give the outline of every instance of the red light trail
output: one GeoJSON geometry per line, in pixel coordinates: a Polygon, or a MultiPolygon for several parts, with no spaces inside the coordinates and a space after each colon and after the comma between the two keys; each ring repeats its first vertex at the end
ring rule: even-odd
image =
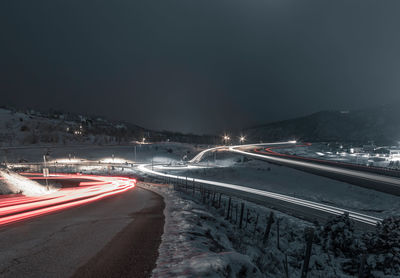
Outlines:
{"type": "Polygon", "coordinates": [[[383,171],[387,173],[393,173],[397,174],[399,172],[396,170],[379,167],[348,163],[348,162],[337,161],[333,161],[326,159],[321,159],[309,157],[305,157],[301,156],[282,153],[277,152],[272,149],[294,148],[299,147],[307,147],[313,145],[310,143],[305,143],[301,145],[294,145],[282,146],[263,148],[262,150],[257,148],[253,149],[254,152],[259,154],[275,156],[280,157],[278,156],[296,160],[321,163],[323,164],[335,166],[342,166],[362,169],[369,170],[374,170],[383,171]]]}
{"type": "MultiPolygon", "coordinates": [[[[35,197],[28,197],[21,194],[6,195],[0,196],[0,227],[9,224],[39,216],[86,204],[114,195],[122,193],[135,187],[137,180],[124,177],[94,176],[90,175],[64,174],[50,176],[49,179],[53,180],[60,179],[66,179],[70,180],[77,179],[79,180],[86,179],[91,181],[80,181],[79,186],[75,187],[63,188],[55,192],[35,197]]],[[[34,177],[29,177],[33,179],[43,179],[43,177],[34,177]]]]}

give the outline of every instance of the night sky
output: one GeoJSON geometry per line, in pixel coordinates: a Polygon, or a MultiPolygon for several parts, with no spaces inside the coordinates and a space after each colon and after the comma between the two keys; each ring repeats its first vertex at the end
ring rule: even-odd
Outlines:
{"type": "Polygon", "coordinates": [[[113,119],[124,120],[149,128],[201,133],[210,133],[295,117],[326,109],[347,109],[367,107],[400,100],[400,1],[342,1],[232,0],[130,1],[4,0],[0,2],[0,104],[45,109],[52,108],[74,112],[103,115],[113,119]]]}

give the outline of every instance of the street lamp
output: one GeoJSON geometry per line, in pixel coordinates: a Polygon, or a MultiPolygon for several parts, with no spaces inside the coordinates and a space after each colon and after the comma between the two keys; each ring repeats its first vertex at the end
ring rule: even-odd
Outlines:
{"type": "Polygon", "coordinates": [[[227,135],[224,135],[223,138],[225,146],[226,145],[230,139],[231,138],[227,135]]]}
{"type": "Polygon", "coordinates": [[[240,135],[239,140],[242,145],[244,143],[246,139],[245,136],[241,136],[240,135]]]}

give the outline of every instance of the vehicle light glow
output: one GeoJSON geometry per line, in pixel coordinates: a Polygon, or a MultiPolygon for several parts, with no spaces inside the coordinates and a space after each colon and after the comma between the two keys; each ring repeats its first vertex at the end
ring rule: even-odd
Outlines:
{"type": "Polygon", "coordinates": [[[135,187],[136,183],[135,179],[120,177],[92,176],[90,175],[69,175],[60,175],[54,176],[54,178],[65,179],[89,179],[95,181],[85,182],[80,182],[79,187],[65,188],[52,193],[41,196],[29,197],[19,194],[14,194],[10,196],[5,195],[0,197],[0,227],[9,224],[39,216],[82,205],[86,204],[111,196],[125,192],[135,187]]]}

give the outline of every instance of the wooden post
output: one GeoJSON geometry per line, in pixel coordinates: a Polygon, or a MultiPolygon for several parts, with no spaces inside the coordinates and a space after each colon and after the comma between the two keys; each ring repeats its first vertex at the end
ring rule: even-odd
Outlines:
{"type": "Polygon", "coordinates": [[[301,273],[301,278],[306,278],[307,276],[309,265],[312,247],[312,244],[314,236],[314,229],[312,228],[306,228],[305,232],[306,240],[306,251],[304,260],[301,273]]]}
{"type": "Polygon", "coordinates": [[[285,272],[285,277],[288,278],[289,278],[288,263],[287,254],[285,254],[284,268],[285,272]]]}
{"type": "Polygon", "coordinates": [[[277,249],[280,250],[280,238],[279,223],[279,218],[277,218],[277,249]]]}
{"type": "Polygon", "coordinates": [[[255,222],[253,234],[257,233],[256,232],[256,230],[258,222],[259,215],[257,212],[256,221],[255,222]]]}
{"type": "Polygon", "coordinates": [[[248,208],[247,207],[246,221],[245,227],[246,229],[249,221],[249,215],[250,213],[248,208]]]}
{"type": "Polygon", "coordinates": [[[366,253],[362,254],[361,259],[359,271],[358,277],[360,278],[364,278],[366,277],[364,271],[365,273],[365,266],[366,258],[366,254],[364,254],[366,253]]]}
{"type": "Polygon", "coordinates": [[[239,223],[238,222],[238,204],[236,204],[235,207],[235,224],[239,223]]]}
{"type": "Polygon", "coordinates": [[[218,208],[221,208],[221,203],[222,193],[220,193],[219,196],[218,204],[218,208]]]}
{"type": "Polygon", "coordinates": [[[274,221],[273,218],[273,213],[271,210],[269,217],[266,228],[263,239],[263,244],[265,245],[268,240],[269,235],[273,221],[274,221]]]}
{"type": "Polygon", "coordinates": [[[240,217],[239,228],[242,228],[243,215],[244,211],[244,204],[242,201],[241,206],[241,212],[240,217]]]}
{"type": "Polygon", "coordinates": [[[229,197],[228,205],[227,216],[226,215],[226,220],[229,220],[230,213],[231,201],[231,197],[229,197]]]}
{"type": "Polygon", "coordinates": [[[215,198],[216,194],[214,190],[213,192],[213,197],[212,202],[212,206],[215,207],[215,198]]]}

